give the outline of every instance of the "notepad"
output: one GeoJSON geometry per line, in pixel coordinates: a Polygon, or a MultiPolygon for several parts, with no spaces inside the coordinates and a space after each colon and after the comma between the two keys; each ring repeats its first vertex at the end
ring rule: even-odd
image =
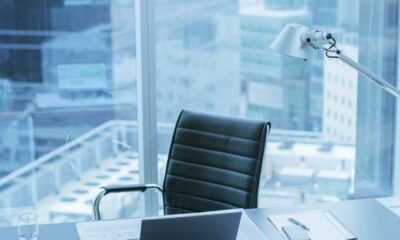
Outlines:
{"type": "Polygon", "coordinates": [[[290,214],[283,214],[269,215],[269,219],[274,225],[286,240],[287,239],[285,235],[282,230],[283,226],[288,226],[293,224],[287,219],[291,218],[295,219],[303,224],[309,228],[308,234],[312,240],[356,240],[357,238],[354,234],[347,229],[330,211],[324,210],[312,210],[298,213],[290,214]]]}

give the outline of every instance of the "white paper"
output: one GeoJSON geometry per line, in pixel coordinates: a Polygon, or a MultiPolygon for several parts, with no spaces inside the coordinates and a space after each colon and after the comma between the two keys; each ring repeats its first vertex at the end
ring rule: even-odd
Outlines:
{"type": "Polygon", "coordinates": [[[269,219],[275,226],[280,233],[286,238],[286,237],[282,230],[282,226],[287,226],[294,225],[287,219],[292,218],[298,221],[306,226],[310,229],[307,233],[312,240],[345,240],[358,239],[339,222],[333,214],[328,211],[313,210],[304,212],[291,214],[285,214],[269,215],[269,219]]]}
{"type": "Polygon", "coordinates": [[[242,214],[239,228],[238,233],[237,240],[268,240],[268,239],[255,224],[247,215],[243,210],[242,214]]]}
{"type": "Polygon", "coordinates": [[[77,230],[81,240],[139,240],[140,237],[141,219],[126,219],[122,220],[103,221],[91,222],[84,222],[76,224],[77,230]]]}

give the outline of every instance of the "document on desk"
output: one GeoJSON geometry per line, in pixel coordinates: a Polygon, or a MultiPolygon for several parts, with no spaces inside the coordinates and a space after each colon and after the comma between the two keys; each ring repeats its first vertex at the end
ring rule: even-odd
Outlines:
{"type": "Polygon", "coordinates": [[[286,240],[286,237],[281,227],[293,225],[293,221],[288,220],[290,219],[294,220],[304,226],[310,230],[305,230],[309,236],[313,240],[355,240],[358,238],[348,230],[330,211],[324,210],[312,210],[298,213],[288,214],[283,214],[269,215],[268,218],[274,225],[283,237],[284,236],[286,240]]]}
{"type": "Polygon", "coordinates": [[[261,231],[256,225],[248,216],[245,212],[243,212],[241,217],[237,238],[237,240],[269,240],[261,231]]]}
{"type": "MultiPolygon", "coordinates": [[[[140,232],[142,219],[127,219],[125,220],[99,221],[95,222],[84,222],[76,224],[77,230],[81,240],[139,240],[140,236],[140,232]]],[[[269,240],[248,216],[245,212],[242,213],[238,231],[237,240],[269,240]]]]}
{"type": "Polygon", "coordinates": [[[76,224],[77,230],[81,240],[139,240],[140,236],[141,222],[143,221],[140,219],[126,219],[122,220],[103,221],[91,222],[84,222],[76,224]]]}

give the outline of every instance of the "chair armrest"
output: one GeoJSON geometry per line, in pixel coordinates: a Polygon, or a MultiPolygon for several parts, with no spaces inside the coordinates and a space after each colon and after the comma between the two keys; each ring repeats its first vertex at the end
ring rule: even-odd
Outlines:
{"type": "Polygon", "coordinates": [[[156,184],[134,184],[130,185],[115,185],[105,186],[100,188],[100,191],[96,196],[93,203],[93,213],[94,219],[95,221],[100,220],[101,220],[100,209],[100,203],[102,198],[106,195],[110,193],[131,192],[140,191],[138,192],[143,192],[147,190],[148,189],[156,189],[160,191],[163,195],[163,191],[161,187],[160,187],[156,184]]]}
{"type": "Polygon", "coordinates": [[[105,194],[111,193],[128,192],[138,191],[143,192],[147,190],[148,189],[156,189],[160,191],[162,194],[163,190],[158,185],[154,184],[134,184],[130,185],[113,185],[100,187],[105,190],[105,194]]]}

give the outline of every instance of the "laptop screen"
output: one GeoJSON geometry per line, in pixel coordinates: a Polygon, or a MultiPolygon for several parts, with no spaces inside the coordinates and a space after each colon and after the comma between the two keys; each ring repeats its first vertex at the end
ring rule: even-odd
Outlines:
{"type": "Polygon", "coordinates": [[[239,209],[234,210],[227,210],[221,211],[190,214],[186,214],[172,215],[160,217],[143,219],[141,229],[140,240],[221,240],[236,240],[241,217],[243,210],[239,209]]]}

